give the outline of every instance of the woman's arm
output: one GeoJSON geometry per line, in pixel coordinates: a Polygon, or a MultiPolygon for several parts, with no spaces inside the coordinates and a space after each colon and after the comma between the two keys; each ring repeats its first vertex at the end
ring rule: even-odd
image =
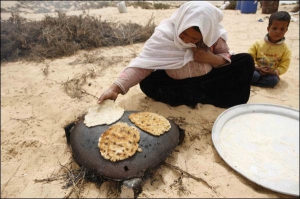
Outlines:
{"type": "Polygon", "coordinates": [[[123,71],[114,83],[115,84],[119,86],[122,91],[122,94],[126,94],[130,88],[136,85],[137,84],[151,73],[154,70],[140,68],[134,67],[129,67],[123,70],[123,71]]]}
{"type": "Polygon", "coordinates": [[[115,82],[102,94],[98,100],[98,103],[100,103],[107,99],[116,100],[119,93],[120,94],[126,94],[130,88],[137,84],[146,77],[152,72],[152,70],[139,68],[130,67],[125,69],[124,70],[119,76],[115,82]]]}

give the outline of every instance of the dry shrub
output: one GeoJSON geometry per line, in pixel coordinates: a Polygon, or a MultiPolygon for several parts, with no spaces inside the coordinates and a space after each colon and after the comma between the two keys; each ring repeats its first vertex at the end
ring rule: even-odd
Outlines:
{"type": "Polygon", "coordinates": [[[21,17],[20,17],[18,13],[12,13],[12,15],[9,19],[5,21],[1,21],[1,60],[13,60],[20,57],[28,56],[30,53],[31,45],[37,42],[37,38],[41,33],[41,24],[34,22],[27,22],[27,20],[21,17]]]}
{"type": "Polygon", "coordinates": [[[158,3],[154,3],[154,5],[153,5],[155,9],[168,9],[172,6],[170,4],[158,3]]]}
{"type": "Polygon", "coordinates": [[[46,58],[59,58],[59,57],[72,55],[80,49],[85,50],[106,46],[121,46],[145,41],[151,36],[154,31],[155,25],[153,15],[144,27],[135,23],[120,24],[111,22],[103,21],[99,18],[93,17],[88,15],[72,16],[67,16],[65,13],[57,11],[59,17],[51,17],[46,15],[42,21],[28,21],[17,14],[13,14],[8,20],[1,21],[1,61],[12,61],[18,58],[24,58],[30,61],[40,61],[46,58]]]}
{"type": "Polygon", "coordinates": [[[116,63],[122,62],[124,59],[124,57],[122,56],[112,56],[110,57],[99,55],[99,53],[95,52],[91,53],[85,53],[82,55],[77,56],[77,58],[73,61],[68,64],[72,65],[85,64],[90,64],[92,63],[97,64],[102,66],[101,69],[104,70],[108,67],[115,64],[116,63]]]}
{"type": "Polygon", "coordinates": [[[129,6],[133,6],[135,8],[141,7],[143,9],[153,9],[152,3],[143,1],[138,1],[136,2],[126,2],[126,5],[129,6]]]}
{"type": "Polygon", "coordinates": [[[72,98],[81,98],[83,93],[82,88],[83,85],[87,82],[87,78],[89,77],[91,78],[95,78],[96,75],[94,70],[93,69],[89,69],[86,73],[78,75],[72,79],[70,80],[65,81],[67,82],[62,83],[65,93],[72,98]]]}
{"type": "Polygon", "coordinates": [[[135,8],[141,7],[143,9],[164,9],[177,8],[181,5],[171,5],[173,4],[169,2],[163,3],[159,2],[157,3],[156,4],[154,0],[152,4],[152,2],[148,2],[143,0],[144,1],[136,1],[126,2],[126,5],[129,6],[133,6],[135,8]]]}
{"type": "Polygon", "coordinates": [[[235,10],[236,8],[237,1],[228,1],[231,3],[224,9],[229,10],[235,10]]]}
{"type": "Polygon", "coordinates": [[[292,9],[291,12],[299,12],[300,8],[299,10],[299,2],[298,0],[296,5],[295,3],[295,5],[292,9]]]}
{"type": "Polygon", "coordinates": [[[49,64],[48,63],[41,69],[43,73],[46,77],[47,77],[49,73],[49,64]]]}

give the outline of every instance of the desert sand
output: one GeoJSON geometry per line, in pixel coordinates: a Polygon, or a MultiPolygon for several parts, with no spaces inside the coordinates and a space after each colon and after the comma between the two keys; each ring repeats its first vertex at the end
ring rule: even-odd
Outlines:
{"type": "MultiPolygon", "coordinates": [[[[85,181],[78,182],[78,188],[71,187],[64,189],[67,181],[65,177],[70,171],[80,168],[72,158],[72,152],[70,147],[67,143],[64,127],[74,121],[87,111],[89,107],[96,105],[97,99],[106,88],[111,85],[120,72],[142,49],[143,43],[125,46],[100,48],[89,51],[81,51],[72,56],[51,60],[46,60],[40,63],[19,61],[2,63],[1,68],[1,198],[62,198],[66,197],[93,198],[113,198],[118,197],[117,182],[109,180],[99,185],[93,182],[85,181]]],[[[253,198],[287,198],[291,196],[267,189],[250,181],[227,165],[218,154],[213,145],[211,135],[211,131],[216,119],[225,109],[212,106],[199,104],[195,109],[185,106],[172,107],[145,97],[138,85],[131,88],[126,95],[120,95],[115,102],[126,110],[148,111],[157,113],[166,117],[172,117],[185,132],[185,139],[165,161],[203,180],[198,181],[184,175],[164,165],[159,166],[143,184],[143,190],[139,198],[253,198]]],[[[286,37],[286,42],[293,53],[290,67],[286,74],[282,75],[279,85],[272,89],[255,87],[251,87],[251,95],[248,103],[266,103],[285,106],[299,110],[299,21],[291,21],[286,37]]],[[[267,32],[268,21],[258,22],[259,19],[270,15],[262,14],[259,7],[256,14],[242,14],[237,10],[224,10],[224,18],[222,24],[228,32],[228,42],[231,52],[237,53],[246,52],[251,44],[258,39],[262,39],[267,32]]],[[[115,6],[96,10],[89,10],[88,14],[107,20],[117,21],[125,23],[131,21],[140,24],[144,24],[154,15],[156,24],[173,13],[175,9],[161,10],[146,10],[139,8],[127,7],[128,12],[120,14],[115,6]]],[[[41,19],[44,15],[26,13],[21,16],[36,20],[41,19]]],[[[290,11],[293,5],[280,5],[279,10],[290,11]]],[[[66,14],[82,14],[82,11],[73,11],[66,14]]],[[[8,18],[8,14],[2,13],[1,19],[8,18]]],[[[298,20],[300,15],[292,15],[298,20]]],[[[213,3],[221,5],[221,1],[213,3]]]]}

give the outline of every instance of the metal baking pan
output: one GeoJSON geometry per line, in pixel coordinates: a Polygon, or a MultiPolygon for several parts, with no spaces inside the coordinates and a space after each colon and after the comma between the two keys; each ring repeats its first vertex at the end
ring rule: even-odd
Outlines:
{"type": "Polygon", "coordinates": [[[267,104],[245,104],[232,107],[226,110],[218,116],[213,126],[212,133],[212,141],[218,153],[227,164],[233,169],[251,181],[261,186],[280,193],[295,196],[299,196],[299,110],[277,105],[267,104]]]}
{"type": "Polygon", "coordinates": [[[113,162],[102,157],[98,145],[99,137],[112,125],[118,122],[124,122],[131,126],[135,126],[128,118],[129,114],[137,111],[125,111],[122,117],[114,123],[110,125],[100,125],[88,128],[83,122],[83,120],[78,121],[72,129],[66,129],[71,132],[67,136],[68,141],[71,146],[73,157],[78,164],[108,179],[121,180],[130,179],[143,176],[144,172],[159,165],[162,162],[170,155],[179,143],[180,135],[180,130],[174,122],[170,120],[171,128],[169,131],[160,136],[154,136],[138,128],[140,135],[139,148],[141,148],[143,152],[137,152],[132,156],[124,160],[113,162]]]}

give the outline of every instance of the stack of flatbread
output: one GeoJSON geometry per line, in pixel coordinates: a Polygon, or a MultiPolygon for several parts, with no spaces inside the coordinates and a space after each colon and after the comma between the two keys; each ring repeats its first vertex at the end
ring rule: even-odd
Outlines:
{"type": "Polygon", "coordinates": [[[105,100],[105,101],[98,105],[89,108],[88,112],[85,116],[84,121],[85,125],[89,127],[93,127],[93,126],[106,124],[108,125],[113,123],[120,119],[124,113],[124,109],[116,104],[115,104],[113,100],[105,100]]]}

